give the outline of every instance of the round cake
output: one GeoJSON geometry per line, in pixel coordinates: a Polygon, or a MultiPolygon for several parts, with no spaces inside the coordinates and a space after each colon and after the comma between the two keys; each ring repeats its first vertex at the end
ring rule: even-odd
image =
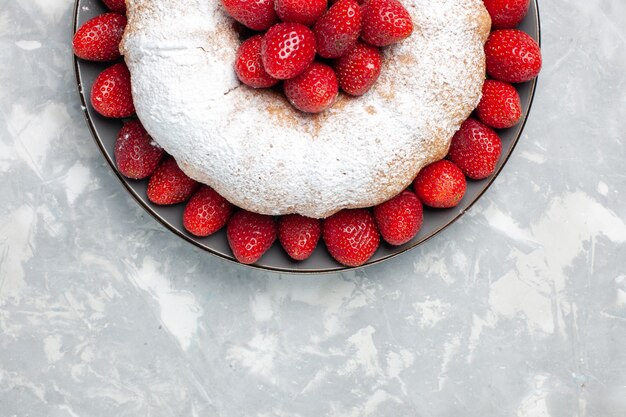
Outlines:
{"type": "Polygon", "coordinates": [[[356,98],[341,94],[332,109],[315,115],[299,112],[279,93],[273,90],[257,90],[241,85],[232,67],[241,40],[232,22],[217,0],[127,0],[127,26],[120,49],[131,72],[132,92],[137,115],[153,139],[176,159],[181,169],[191,177],[210,186],[236,206],[258,213],[276,215],[296,213],[315,218],[325,218],[342,209],[374,206],[397,195],[410,184],[421,168],[444,157],[454,134],[478,104],[485,75],[484,44],[490,32],[490,20],[482,0],[411,0],[404,3],[414,22],[414,33],[402,43],[384,49],[384,63],[379,80],[366,95],[356,98]]]}

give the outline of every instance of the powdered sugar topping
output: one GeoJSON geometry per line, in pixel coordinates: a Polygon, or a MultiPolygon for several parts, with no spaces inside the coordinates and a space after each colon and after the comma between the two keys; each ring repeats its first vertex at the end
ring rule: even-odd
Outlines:
{"type": "Polygon", "coordinates": [[[413,18],[415,31],[406,41],[384,50],[384,63],[380,78],[371,91],[359,99],[341,96],[333,108],[319,115],[303,114],[292,108],[280,93],[270,90],[259,91],[240,85],[232,67],[240,41],[218,1],[130,0],[128,4],[129,21],[122,48],[132,75],[133,96],[137,113],[148,132],[168,153],[172,154],[188,175],[210,186],[237,206],[267,214],[299,213],[313,217],[325,217],[340,209],[375,205],[397,194],[410,183],[421,167],[445,156],[451,137],[478,103],[484,75],[483,44],[489,30],[489,20],[481,0],[414,0],[403,3],[413,18]]]}

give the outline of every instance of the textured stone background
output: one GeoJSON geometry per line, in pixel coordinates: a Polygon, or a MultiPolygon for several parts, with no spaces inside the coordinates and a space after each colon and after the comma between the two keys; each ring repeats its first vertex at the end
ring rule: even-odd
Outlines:
{"type": "Polygon", "coordinates": [[[42,417],[208,416],[453,417],[515,416],[522,417],[623,417],[626,413],[626,133],[626,2],[619,0],[541,1],[545,65],[531,118],[515,152],[492,188],[462,219],[422,247],[389,262],[357,272],[313,277],[294,277],[255,272],[212,257],[181,241],[146,215],[123,190],[98,152],[81,115],[71,65],[71,0],[0,1],[0,344],[0,415],[42,417]]]}

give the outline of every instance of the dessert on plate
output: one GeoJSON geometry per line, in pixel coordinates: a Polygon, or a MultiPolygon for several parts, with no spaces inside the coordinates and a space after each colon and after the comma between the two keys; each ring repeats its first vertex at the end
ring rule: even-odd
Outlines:
{"type": "Polygon", "coordinates": [[[322,238],[332,256],[343,265],[357,266],[366,262],[379,246],[380,237],[389,244],[403,245],[415,237],[422,223],[422,203],[432,207],[453,207],[463,198],[467,177],[475,181],[493,174],[502,148],[495,128],[510,128],[521,119],[521,104],[513,83],[525,82],[537,76],[542,62],[537,42],[516,28],[528,9],[528,0],[420,0],[310,1],[305,8],[295,0],[127,0],[121,13],[106,13],[85,23],[74,36],[74,51],[79,58],[97,61],[124,60],[104,70],[95,82],[90,99],[95,110],[106,117],[139,118],[128,121],[117,140],[115,151],[119,172],[132,179],[149,178],[147,197],[156,204],[178,204],[188,200],[183,223],[190,233],[203,237],[225,227],[235,257],[243,263],[255,263],[277,238],[293,259],[306,259],[322,238]],[[491,15],[496,17],[500,29],[491,33],[491,15]]]}

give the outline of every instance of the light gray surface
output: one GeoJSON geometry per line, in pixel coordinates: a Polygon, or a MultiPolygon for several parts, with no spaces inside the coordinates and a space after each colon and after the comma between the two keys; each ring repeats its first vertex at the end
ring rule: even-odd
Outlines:
{"type": "Polygon", "coordinates": [[[422,247],[389,262],[357,272],[315,277],[297,277],[255,272],[212,257],[173,236],[145,214],[123,190],[96,149],[82,117],[75,90],[70,47],[72,2],[68,0],[0,1],[0,357],[0,416],[40,417],[113,416],[221,416],[298,417],[415,416],[620,417],[626,415],[626,188],[624,139],[626,127],[626,3],[619,0],[541,2],[545,65],[530,120],[515,153],[492,188],[462,219],[422,247]]]}

